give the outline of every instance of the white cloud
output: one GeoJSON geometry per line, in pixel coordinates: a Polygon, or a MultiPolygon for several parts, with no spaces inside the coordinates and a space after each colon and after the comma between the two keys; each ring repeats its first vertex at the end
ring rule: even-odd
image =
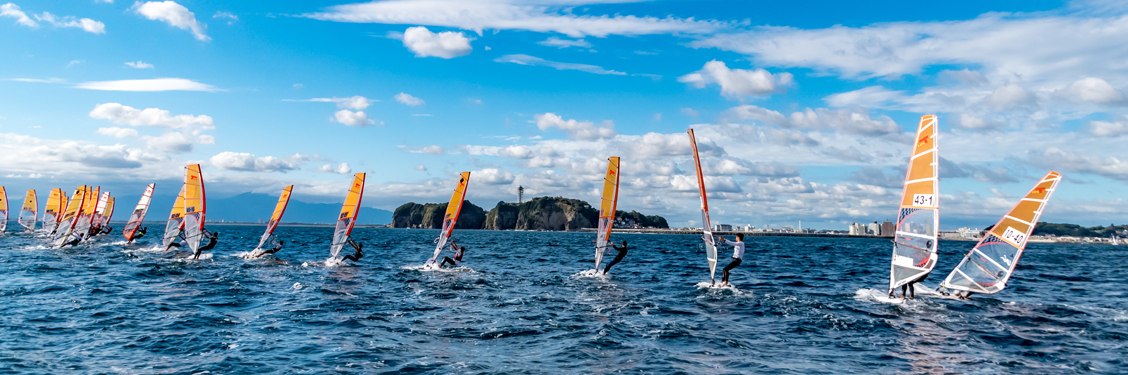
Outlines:
{"type": "Polygon", "coordinates": [[[350,166],[346,163],[342,163],[337,166],[338,167],[334,167],[330,164],[326,164],[318,168],[317,171],[329,173],[344,174],[348,174],[352,171],[350,166]]]}
{"type": "Polygon", "coordinates": [[[83,18],[79,19],[73,16],[68,16],[60,18],[47,12],[45,12],[40,15],[35,16],[37,20],[49,23],[56,27],[73,28],[80,28],[87,32],[98,34],[105,34],[105,25],[101,22],[87,18],[83,18]]]}
{"type": "Polygon", "coordinates": [[[7,80],[20,82],[39,83],[66,83],[66,80],[59,78],[40,79],[30,78],[12,78],[7,80]]]}
{"type": "Polygon", "coordinates": [[[224,91],[213,86],[181,78],[159,78],[155,79],[127,80],[86,82],[77,85],[76,88],[93,90],[116,91],[153,92],[162,91],[204,91],[209,92],[224,91]]]}
{"type": "Polygon", "coordinates": [[[701,70],[679,77],[677,81],[692,84],[698,88],[703,88],[708,84],[719,84],[723,95],[732,98],[766,95],[785,92],[785,87],[793,84],[793,77],[790,73],[784,72],[774,75],[763,69],[750,70],[738,69],[729,69],[724,62],[713,60],[706,63],[701,70]]]}
{"type": "Polygon", "coordinates": [[[110,120],[118,124],[134,126],[151,126],[161,128],[179,129],[187,128],[214,129],[214,121],[210,116],[204,115],[195,116],[191,115],[180,115],[172,116],[170,111],[157,108],[147,108],[142,110],[116,103],[103,103],[96,106],[89,114],[90,118],[110,120]]]}
{"type": "MultiPolygon", "coordinates": [[[[338,108],[358,110],[363,110],[370,106],[373,102],[377,102],[378,100],[369,99],[361,96],[352,96],[354,97],[340,98],[335,97],[331,98],[314,98],[306,100],[283,100],[286,101],[296,101],[319,102],[329,102],[336,103],[338,108]]],[[[294,87],[299,87],[302,85],[299,84],[294,87]]]]}
{"type": "Polygon", "coordinates": [[[999,125],[966,113],[962,113],[953,121],[953,125],[968,129],[990,129],[997,128],[999,125]]]}
{"type": "Polygon", "coordinates": [[[229,12],[221,11],[217,11],[213,16],[214,19],[226,19],[228,25],[234,24],[234,22],[240,20],[237,16],[229,12]]]}
{"type": "Polygon", "coordinates": [[[1113,122],[1099,121],[1091,121],[1088,132],[1094,136],[1099,137],[1117,137],[1125,135],[1128,135],[1128,118],[1125,118],[1120,121],[1113,122]]]}
{"type": "Polygon", "coordinates": [[[220,169],[235,171],[262,172],[285,172],[299,169],[301,164],[309,159],[303,155],[297,154],[292,156],[281,158],[271,156],[259,157],[249,153],[239,153],[227,151],[217,154],[209,159],[210,163],[220,169]]]}
{"type": "Polygon", "coordinates": [[[587,48],[591,48],[592,44],[582,39],[573,40],[561,39],[557,37],[553,36],[545,40],[537,43],[545,46],[556,47],[561,49],[566,48],[572,47],[587,48]]]}
{"type": "Polygon", "coordinates": [[[69,68],[74,65],[82,64],[84,62],[80,60],[72,60],[67,64],[67,68],[69,68]]]}
{"type": "Polygon", "coordinates": [[[836,107],[856,107],[872,108],[885,106],[897,99],[901,98],[905,94],[901,91],[895,91],[889,90],[881,86],[872,86],[861,89],[852,91],[833,94],[823,99],[831,106],[836,107]]]}
{"type": "Polygon", "coordinates": [[[1124,97],[1122,93],[1106,81],[1102,79],[1093,77],[1088,77],[1074,82],[1061,91],[1059,94],[1070,100],[1079,101],[1086,101],[1101,104],[1112,104],[1124,102],[1124,97]]]}
{"type": "Polygon", "coordinates": [[[134,138],[139,136],[138,132],[134,129],[129,128],[111,127],[105,128],[100,128],[96,131],[100,134],[110,136],[117,138],[134,138]]]}
{"type": "Polygon", "coordinates": [[[138,60],[140,61],[132,62],[126,62],[125,65],[137,69],[155,69],[155,66],[149,63],[145,63],[145,62],[138,60]]]}
{"type": "Polygon", "coordinates": [[[190,30],[198,41],[208,41],[212,39],[205,34],[206,25],[197,21],[194,14],[185,7],[173,1],[150,1],[144,3],[136,2],[133,8],[136,13],[150,20],[155,20],[164,22],[183,30],[190,30]]]}
{"type": "Polygon", "coordinates": [[[1022,107],[1033,106],[1036,101],[1036,97],[1030,92],[1018,85],[1012,84],[1000,87],[985,99],[986,104],[993,109],[1000,111],[1007,111],[1022,107]]]}
{"type": "Polygon", "coordinates": [[[1079,154],[1075,152],[1063,150],[1056,147],[1051,147],[1043,150],[1033,150],[1029,152],[1028,162],[1033,165],[1048,169],[1052,169],[1066,174],[1071,172],[1093,174],[1128,182],[1128,161],[1123,161],[1114,156],[1108,156],[1103,159],[1098,156],[1088,156],[1079,154]]]}
{"type": "Polygon", "coordinates": [[[688,116],[695,118],[697,118],[700,116],[699,112],[691,108],[687,107],[679,109],[681,114],[688,116]]]}
{"type": "Polygon", "coordinates": [[[402,92],[396,95],[395,94],[395,99],[399,102],[411,106],[419,106],[424,104],[423,100],[406,93],[402,92]]]}
{"type": "Polygon", "coordinates": [[[576,70],[591,73],[599,74],[626,75],[626,73],[612,70],[608,70],[598,66],[592,65],[572,63],[566,63],[547,60],[532,56],[521,54],[514,54],[512,55],[505,55],[495,59],[494,62],[505,63],[513,63],[521,65],[534,66],[546,66],[554,68],[558,70],[576,70]]]}
{"type": "Polygon", "coordinates": [[[511,172],[494,168],[486,168],[486,169],[472,172],[472,176],[475,182],[487,185],[504,185],[514,183],[515,177],[511,172]]]}
{"type": "Polygon", "coordinates": [[[195,144],[214,144],[214,137],[207,135],[198,135],[186,134],[182,132],[168,132],[156,137],[150,136],[144,136],[142,137],[146,142],[147,147],[152,150],[168,153],[187,153],[193,151],[195,144]]]}
{"type": "Polygon", "coordinates": [[[409,28],[404,32],[402,42],[410,51],[414,52],[416,57],[438,57],[446,59],[467,55],[472,51],[469,38],[465,37],[461,32],[446,32],[432,33],[426,27],[419,26],[409,28]]]}
{"type": "Polygon", "coordinates": [[[456,0],[434,0],[426,1],[393,0],[331,6],[324,12],[304,15],[315,19],[340,22],[422,25],[452,27],[475,31],[480,35],[486,29],[513,30],[525,30],[539,32],[555,32],[578,38],[588,35],[602,37],[609,35],[638,35],[684,33],[699,34],[711,33],[728,25],[721,22],[674,18],[639,17],[631,15],[577,15],[575,6],[602,1],[548,0],[529,1],[519,0],[501,0],[476,2],[456,0]]]}
{"type": "Polygon", "coordinates": [[[428,169],[423,165],[416,165],[413,170],[426,172],[428,169]]]}
{"type": "Polygon", "coordinates": [[[603,138],[610,138],[616,135],[614,128],[613,123],[607,122],[603,127],[597,127],[590,121],[581,122],[573,119],[569,120],[564,120],[561,116],[551,113],[534,115],[538,129],[545,130],[549,128],[557,128],[568,134],[569,138],[580,140],[591,140],[603,138]]]}
{"type": "Polygon", "coordinates": [[[25,12],[21,11],[19,6],[9,2],[0,6],[0,17],[8,17],[16,19],[16,23],[28,27],[37,28],[38,24],[27,16],[25,12]]]}
{"type": "Polygon", "coordinates": [[[421,148],[416,152],[419,152],[434,155],[442,155],[446,154],[447,150],[441,146],[435,145],[427,146],[421,148]]]}
{"type": "Polygon", "coordinates": [[[374,120],[370,119],[366,113],[362,111],[352,111],[345,109],[335,112],[334,117],[335,121],[342,124],[350,126],[358,126],[362,127],[374,124],[374,120]]]}
{"type": "Polygon", "coordinates": [[[866,113],[861,113],[848,110],[834,110],[823,108],[811,109],[809,108],[801,112],[793,112],[790,116],[786,116],[779,112],[752,105],[743,105],[729,109],[726,113],[729,117],[742,120],[754,120],[784,128],[797,129],[833,129],[850,133],[866,135],[881,135],[902,133],[901,128],[887,116],[872,118],[866,113]]]}

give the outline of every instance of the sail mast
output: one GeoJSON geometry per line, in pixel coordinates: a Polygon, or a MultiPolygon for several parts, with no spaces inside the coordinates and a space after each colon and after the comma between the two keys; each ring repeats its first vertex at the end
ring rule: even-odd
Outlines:
{"type": "Polygon", "coordinates": [[[1050,171],[1006,214],[962,260],[940,285],[942,288],[979,293],[994,294],[1004,289],[1006,283],[1012,275],[1029,237],[1062,177],[1058,172],[1050,171]]]}
{"type": "Polygon", "coordinates": [[[926,115],[921,117],[907,171],[896,225],[892,255],[889,290],[915,281],[932,271],[937,262],[938,230],[939,217],[938,206],[938,152],[937,148],[938,120],[936,115],[926,115]]]}
{"type": "Polygon", "coordinates": [[[703,235],[702,239],[706,250],[707,259],[710,271],[710,275],[711,281],[715,282],[715,270],[717,262],[717,253],[715,241],[712,233],[707,201],[707,197],[700,159],[693,129],[687,129],[693,153],[697,180],[699,187],[699,191],[702,213],[703,231],[703,235]]]}
{"type": "Polygon", "coordinates": [[[437,244],[433,256],[428,260],[427,264],[435,264],[439,255],[448,242],[456,223],[464,201],[466,191],[468,187],[470,172],[461,172],[458,184],[455,188],[444,215],[443,226],[439,236],[436,241],[437,244]]]}
{"type": "Polygon", "coordinates": [[[617,210],[617,201],[619,186],[619,176],[620,158],[616,156],[612,156],[608,158],[608,166],[605,176],[603,187],[597,231],[595,255],[595,270],[598,271],[603,255],[607,249],[617,210]]]}

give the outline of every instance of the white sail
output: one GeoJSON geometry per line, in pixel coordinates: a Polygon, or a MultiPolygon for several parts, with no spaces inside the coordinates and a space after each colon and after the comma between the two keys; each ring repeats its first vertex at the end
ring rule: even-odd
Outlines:
{"type": "Polygon", "coordinates": [[[688,132],[693,153],[696,170],[702,214],[703,232],[702,238],[706,252],[708,265],[709,265],[711,281],[715,281],[715,272],[717,261],[717,252],[715,239],[712,233],[708,207],[706,190],[700,160],[693,130],[688,128],[688,132]]]}
{"type": "Polygon", "coordinates": [[[127,241],[132,241],[133,237],[137,232],[141,226],[150,206],[152,196],[155,188],[155,184],[149,184],[131,214],[123,230],[123,234],[127,241]]]}
{"type": "Polygon", "coordinates": [[[894,238],[889,286],[891,293],[893,289],[918,280],[932,271],[937,261],[939,211],[938,170],[938,154],[936,140],[938,120],[934,114],[921,117],[916,136],[903,187],[903,193],[899,208],[894,238]]]}

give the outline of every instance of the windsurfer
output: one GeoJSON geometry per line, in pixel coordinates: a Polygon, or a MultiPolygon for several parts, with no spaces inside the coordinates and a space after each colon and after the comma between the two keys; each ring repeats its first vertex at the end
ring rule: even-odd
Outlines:
{"type": "Polygon", "coordinates": [[[284,241],[278,241],[271,235],[271,242],[274,246],[268,250],[263,250],[251,256],[255,258],[260,257],[267,254],[273,254],[279,252],[283,246],[284,241]]]}
{"type": "Polygon", "coordinates": [[[622,247],[617,247],[612,243],[608,243],[612,248],[618,251],[618,253],[612,261],[605,267],[604,274],[605,275],[608,273],[610,268],[616,264],[622,261],[626,255],[628,250],[627,241],[623,240],[622,247]]]}
{"type": "Polygon", "coordinates": [[[737,241],[730,241],[722,237],[718,237],[718,238],[734,248],[733,261],[723,269],[722,278],[722,286],[729,286],[728,282],[730,271],[741,264],[745,249],[745,244],[743,241],[743,234],[739,233],[735,235],[737,241]]]}
{"type": "Polygon", "coordinates": [[[453,259],[449,257],[444,257],[443,261],[439,265],[440,268],[448,263],[453,266],[456,266],[456,261],[461,262],[465,251],[465,247],[458,247],[452,239],[451,243],[451,247],[455,252],[455,256],[453,259]]]}
{"type": "Polygon", "coordinates": [[[359,259],[363,257],[362,249],[363,245],[355,242],[350,238],[346,243],[351,246],[356,250],[355,254],[351,255],[345,255],[342,259],[351,260],[355,262],[359,261],[359,259]]]}
{"type": "Polygon", "coordinates": [[[200,247],[196,252],[193,259],[198,259],[202,252],[213,249],[217,242],[219,232],[210,232],[205,229],[201,228],[202,234],[204,237],[208,238],[209,242],[205,245],[200,247]]]}
{"type": "Polygon", "coordinates": [[[141,238],[145,236],[147,231],[147,227],[143,227],[134,234],[132,236],[129,240],[129,242],[131,242],[137,239],[141,238]]]}

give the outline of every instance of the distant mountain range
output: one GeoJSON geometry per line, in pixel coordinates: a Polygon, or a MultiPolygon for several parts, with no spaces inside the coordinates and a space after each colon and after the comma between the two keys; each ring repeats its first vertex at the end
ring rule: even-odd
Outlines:
{"type": "MultiPolygon", "coordinates": [[[[219,199],[211,198],[207,199],[207,220],[212,221],[265,222],[269,220],[278,199],[277,195],[273,196],[265,194],[245,193],[231,197],[219,199]]],[[[282,220],[291,223],[334,223],[341,210],[341,204],[328,204],[308,203],[291,199],[282,220]]],[[[150,208],[145,221],[166,221],[176,195],[154,195],[150,208]]],[[[386,224],[392,222],[392,211],[366,207],[361,207],[356,224],[386,224]]],[[[125,196],[115,195],[115,211],[112,220],[119,221],[126,221],[141,195],[125,196]]]]}

